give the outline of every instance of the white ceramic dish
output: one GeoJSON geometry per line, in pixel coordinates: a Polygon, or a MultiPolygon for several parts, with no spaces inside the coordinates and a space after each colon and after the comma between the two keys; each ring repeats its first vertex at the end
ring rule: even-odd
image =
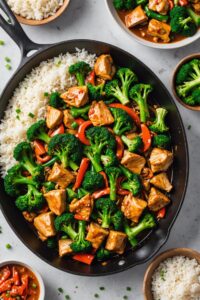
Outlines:
{"type": "Polygon", "coordinates": [[[113,0],[105,0],[106,5],[111,15],[119,26],[122,29],[130,36],[135,40],[140,43],[146,46],[159,49],[174,49],[182,47],[190,44],[200,38],[200,28],[194,36],[186,38],[183,40],[173,43],[166,44],[156,43],[150,42],[146,40],[139,37],[129,30],[124,24],[119,17],[116,10],[113,5],[113,0]]]}
{"type": "Polygon", "coordinates": [[[6,261],[0,262],[0,268],[8,265],[12,265],[13,264],[22,266],[28,269],[33,272],[36,277],[39,283],[40,289],[40,295],[38,300],[44,300],[45,298],[45,288],[43,280],[40,274],[32,267],[20,261],[19,261],[9,260],[11,261],[6,261]]]}

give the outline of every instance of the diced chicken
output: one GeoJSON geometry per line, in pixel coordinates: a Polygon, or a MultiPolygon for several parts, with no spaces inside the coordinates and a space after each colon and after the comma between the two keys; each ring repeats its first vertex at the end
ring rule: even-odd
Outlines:
{"type": "Polygon", "coordinates": [[[103,101],[98,101],[100,102],[93,101],[89,111],[89,118],[93,125],[96,126],[109,125],[113,123],[114,121],[114,119],[110,111],[106,105],[103,101]]]}
{"type": "Polygon", "coordinates": [[[74,213],[79,215],[83,220],[88,221],[92,212],[93,206],[93,199],[91,195],[89,193],[79,200],[77,199],[75,199],[70,203],[69,208],[70,212],[74,213]]]}
{"type": "Polygon", "coordinates": [[[128,169],[134,173],[140,174],[142,170],[146,163],[146,161],[144,157],[134,153],[128,152],[130,151],[125,150],[124,152],[124,156],[122,157],[121,164],[128,168],[128,169]]]}
{"type": "Polygon", "coordinates": [[[123,254],[125,249],[127,238],[126,234],[122,232],[116,231],[111,230],[108,237],[105,248],[110,251],[111,251],[115,252],[119,254],[123,254]]]}
{"type": "Polygon", "coordinates": [[[151,168],[153,172],[154,173],[162,171],[166,171],[171,165],[173,161],[173,153],[167,150],[162,149],[158,148],[154,148],[151,153],[150,156],[149,163],[150,161],[151,168]]]}
{"type": "Polygon", "coordinates": [[[61,215],[66,209],[66,191],[63,189],[52,190],[45,194],[44,195],[45,198],[48,204],[50,210],[57,215],[61,215]]]}
{"type": "Polygon", "coordinates": [[[59,255],[60,257],[64,257],[63,256],[72,254],[73,251],[72,250],[70,246],[72,242],[72,240],[68,239],[61,239],[58,241],[59,255]]]}
{"type": "Polygon", "coordinates": [[[144,23],[148,20],[148,18],[145,13],[141,5],[138,6],[128,14],[125,17],[125,23],[126,27],[131,28],[137,25],[144,23]]]}
{"type": "Polygon", "coordinates": [[[45,236],[38,231],[37,232],[38,236],[40,240],[44,242],[45,241],[49,238],[45,236]]]}
{"type": "Polygon", "coordinates": [[[168,13],[170,7],[169,5],[169,1],[167,0],[149,0],[149,9],[150,9],[159,13],[165,15],[168,13]]]}
{"type": "Polygon", "coordinates": [[[63,121],[65,126],[66,127],[70,129],[72,129],[72,126],[71,126],[74,121],[74,119],[70,113],[69,110],[65,110],[63,111],[64,115],[63,121]]]}
{"type": "Polygon", "coordinates": [[[55,183],[60,187],[64,189],[71,183],[74,182],[75,178],[75,177],[72,172],[64,168],[60,165],[57,163],[55,163],[52,169],[48,178],[48,181],[54,182],[55,183]]]}
{"type": "Polygon", "coordinates": [[[50,106],[47,106],[46,123],[47,127],[50,129],[51,129],[61,124],[63,117],[63,112],[58,109],[54,108],[50,106]]]}
{"type": "Polygon", "coordinates": [[[161,22],[155,19],[151,19],[148,24],[148,31],[147,29],[148,34],[154,37],[156,37],[160,39],[165,43],[168,43],[170,41],[170,37],[171,27],[170,25],[163,22],[161,22]]]}
{"type": "Polygon", "coordinates": [[[194,9],[197,13],[200,13],[200,2],[196,3],[192,4],[192,5],[194,9]]]}
{"type": "Polygon", "coordinates": [[[72,106],[79,107],[83,106],[87,103],[89,99],[88,94],[88,90],[87,86],[76,86],[74,87],[70,87],[67,92],[63,93],[61,96],[61,97],[67,104],[72,106]]]}
{"type": "Polygon", "coordinates": [[[34,225],[35,227],[40,233],[42,235],[45,237],[49,237],[57,235],[54,227],[54,214],[51,212],[46,212],[48,213],[43,213],[38,216],[34,219],[34,225]]]}
{"type": "Polygon", "coordinates": [[[95,74],[101,78],[107,80],[111,80],[113,77],[116,71],[116,69],[114,65],[112,57],[108,54],[103,54],[98,57],[94,66],[95,74]]]}
{"type": "Polygon", "coordinates": [[[154,185],[154,186],[163,190],[167,192],[170,192],[171,191],[173,187],[170,182],[168,178],[166,173],[163,172],[163,173],[158,174],[153,177],[150,181],[150,183],[154,185]]]}
{"type": "Polygon", "coordinates": [[[32,212],[25,211],[21,213],[23,214],[23,215],[26,220],[31,223],[33,222],[35,217],[37,216],[36,213],[32,212]]]}
{"type": "Polygon", "coordinates": [[[132,196],[132,194],[128,194],[128,195],[124,197],[121,208],[121,210],[124,214],[126,218],[136,223],[138,222],[141,215],[144,210],[147,206],[147,202],[143,200],[132,196]]]}
{"type": "Polygon", "coordinates": [[[142,184],[146,192],[147,190],[147,193],[150,189],[151,188],[150,181],[149,179],[142,179],[142,184]]]}
{"type": "Polygon", "coordinates": [[[148,204],[149,209],[153,211],[157,211],[164,207],[170,203],[170,199],[168,197],[158,190],[156,188],[152,187],[149,195],[148,204]]]}
{"type": "Polygon", "coordinates": [[[98,249],[101,245],[105,239],[108,235],[108,231],[107,230],[102,228],[102,227],[95,223],[90,223],[89,229],[86,238],[86,240],[91,242],[93,248],[98,249]]]}

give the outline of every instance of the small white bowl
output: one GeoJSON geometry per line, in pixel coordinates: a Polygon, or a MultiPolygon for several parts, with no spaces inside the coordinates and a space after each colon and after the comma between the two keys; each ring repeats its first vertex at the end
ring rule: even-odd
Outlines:
{"type": "Polygon", "coordinates": [[[45,298],[45,288],[43,280],[41,276],[37,271],[38,270],[36,270],[30,266],[20,261],[9,260],[7,261],[0,262],[0,268],[1,268],[8,265],[18,265],[26,268],[30,270],[36,277],[38,281],[40,288],[40,292],[39,299],[37,300],[44,300],[45,298]]]}
{"type": "Polygon", "coordinates": [[[182,47],[190,44],[200,38],[200,28],[194,36],[190,37],[188,37],[180,41],[172,43],[166,44],[158,43],[154,43],[141,38],[129,30],[124,24],[118,15],[116,10],[113,5],[113,0],[105,0],[105,2],[109,12],[116,22],[120,27],[122,29],[130,36],[135,40],[140,43],[144,45],[152,48],[163,49],[174,49],[182,47]]]}

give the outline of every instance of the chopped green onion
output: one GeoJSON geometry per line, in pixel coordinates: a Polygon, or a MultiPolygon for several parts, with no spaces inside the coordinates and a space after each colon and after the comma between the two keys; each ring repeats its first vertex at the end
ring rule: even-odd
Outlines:
{"type": "Polygon", "coordinates": [[[7,70],[11,70],[12,68],[10,64],[6,64],[5,66],[7,70]]]}
{"type": "Polygon", "coordinates": [[[9,63],[10,61],[11,63],[11,59],[9,57],[5,57],[5,61],[9,63]]]}
{"type": "Polygon", "coordinates": [[[28,115],[29,117],[34,118],[36,116],[34,114],[30,112],[28,115]]]}
{"type": "Polygon", "coordinates": [[[123,297],[124,300],[127,300],[128,298],[127,294],[126,296],[125,294],[123,297]]]}
{"type": "Polygon", "coordinates": [[[78,123],[77,122],[73,122],[71,125],[71,126],[73,129],[77,129],[78,127],[78,123]]]}
{"type": "Polygon", "coordinates": [[[6,45],[4,44],[6,43],[2,40],[0,40],[0,46],[6,45]]]}
{"type": "Polygon", "coordinates": [[[37,288],[37,284],[36,283],[32,283],[32,288],[36,289],[37,288]]]}
{"type": "Polygon", "coordinates": [[[58,290],[61,294],[62,293],[65,291],[61,288],[58,288],[58,290]]]}
{"type": "Polygon", "coordinates": [[[7,249],[11,249],[12,247],[9,243],[5,245],[7,246],[6,247],[7,249]]]}
{"type": "Polygon", "coordinates": [[[19,121],[20,119],[19,115],[18,114],[16,117],[19,121]]]}
{"type": "Polygon", "coordinates": [[[44,94],[45,97],[48,97],[49,95],[48,91],[47,93],[46,91],[44,94]]]}
{"type": "Polygon", "coordinates": [[[71,298],[69,295],[65,295],[65,299],[68,300],[72,299],[71,298]]]}
{"type": "Polygon", "coordinates": [[[22,112],[21,111],[18,107],[18,109],[16,109],[16,113],[18,114],[22,112]]]}
{"type": "Polygon", "coordinates": [[[99,298],[99,294],[95,293],[97,294],[94,294],[95,299],[96,298],[99,298]]]}
{"type": "Polygon", "coordinates": [[[126,289],[127,291],[131,291],[132,290],[131,287],[127,287],[126,289]]]}
{"type": "Polygon", "coordinates": [[[191,129],[191,125],[188,125],[188,128],[186,129],[190,130],[191,129]]]}
{"type": "Polygon", "coordinates": [[[0,225],[0,235],[2,232],[2,227],[0,225]]]}
{"type": "Polygon", "coordinates": [[[101,291],[105,290],[105,286],[104,288],[103,286],[99,288],[101,291]]]}

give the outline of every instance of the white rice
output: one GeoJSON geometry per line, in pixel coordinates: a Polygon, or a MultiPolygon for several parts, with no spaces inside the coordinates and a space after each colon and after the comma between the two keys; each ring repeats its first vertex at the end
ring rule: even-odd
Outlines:
{"type": "Polygon", "coordinates": [[[58,9],[63,5],[63,0],[7,0],[7,1],[13,12],[19,15],[28,19],[39,20],[41,20],[55,14],[58,9]]]}
{"type": "Polygon", "coordinates": [[[170,258],[161,263],[155,272],[152,278],[152,285],[153,299],[156,300],[200,300],[200,266],[195,259],[191,259],[187,257],[181,256],[175,256],[177,257],[170,258]]]}
{"type": "Polygon", "coordinates": [[[48,100],[44,95],[45,92],[57,91],[62,92],[76,83],[75,79],[67,72],[70,65],[78,61],[82,60],[88,63],[93,68],[96,56],[85,51],[76,49],[77,52],[73,54],[67,53],[43,62],[37,67],[31,71],[19,85],[15,91],[13,96],[10,100],[4,117],[0,125],[0,163],[2,176],[5,176],[6,171],[16,163],[15,159],[13,157],[13,149],[18,143],[26,139],[26,131],[29,126],[38,120],[45,117],[45,106],[48,100]],[[34,118],[29,117],[29,113],[34,114],[34,118]],[[16,110],[20,110],[21,112],[17,114],[16,110]],[[16,119],[18,115],[20,119],[16,119]]]}

